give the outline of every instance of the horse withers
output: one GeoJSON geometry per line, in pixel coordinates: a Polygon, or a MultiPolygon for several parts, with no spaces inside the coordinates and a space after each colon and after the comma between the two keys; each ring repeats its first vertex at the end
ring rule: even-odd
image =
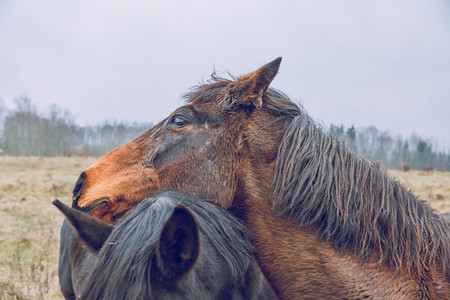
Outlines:
{"type": "Polygon", "coordinates": [[[275,299],[273,292],[254,261],[250,230],[223,209],[201,200],[193,198],[182,193],[167,192],[152,198],[146,199],[137,206],[132,213],[115,226],[109,224],[78,210],[71,208],[56,200],[54,204],[62,211],[82,241],[83,252],[78,254],[78,271],[73,277],[74,291],[65,294],[66,298],[98,299],[275,299]],[[80,259],[84,267],[80,268],[80,259]]]}
{"type": "Polygon", "coordinates": [[[145,198],[167,190],[182,191],[229,209],[246,223],[253,235],[257,262],[279,297],[284,299],[313,298],[341,298],[450,299],[450,225],[443,217],[393,179],[376,164],[364,159],[347,148],[345,143],[323,131],[308,115],[305,111],[282,93],[268,87],[280,69],[281,57],[249,74],[230,80],[213,77],[210,82],[199,86],[187,95],[187,103],[138,138],[107,153],[82,173],[74,189],[73,207],[91,212],[94,216],[111,223],[145,198]]]}

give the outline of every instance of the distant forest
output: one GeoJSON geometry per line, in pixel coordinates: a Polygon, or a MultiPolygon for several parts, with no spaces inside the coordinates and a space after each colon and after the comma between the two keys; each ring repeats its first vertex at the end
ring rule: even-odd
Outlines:
{"type": "Polygon", "coordinates": [[[332,124],[328,129],[330,133],[345,141],[352,150],[369,159],[375,161],[379,161],[384,168],[391,169],[402,169],[406,171],[410,169],[421,170],[429,170],[436,169],[442,171],[450,171],[450,153],[440,150],[439,151],[432,141],[424,139],[414,134],[405,140],[401,135],[393,135],[388,131],[381,131],[373,126],[357,128],[353,126],[346,128],[342,125],[338,126],[332,124]]]}
{"type": "MultiPolygon", "coordinates": [[[[93,126],[79,126],[70,112],[55,105],[51,105],[45,113],[39,113],[37,108],[27,96],[21,96],[14,99],[15,108],[9,110],[0,98],[0,154],[4,155],[43,156],[70,156],[79,155],[100,156],[117,147],[130,141],[152,127],[152,123],[128,123],[113,121],[106,121],[93,126]]],[[[383,167],[391,169],[415,169],[422,170],[431,168],[443,171],[450,171],[450,153],[438,150],[432,141],[413,135],[406,139],[399,135],[393,136],[389,131],[380,131],[375,126],[357,128],[353,126],[346,128],[342,125],[332,125],[327,130],[332,134],[345,141],[352,150],[369,159],[379,161],[383,167]]]]}
{"type": "Polygon", "coordinates": [[[0,98],[0,152],[4,155],[27,156],[100,156],[115,148],[132,140],[153,126],[151,123],[129,123],[113,121],[105,121],[93,126],[79,126],[70,112],[55,105],[51,105],[45,113],[38,113],[37,108],[28,97],[22,96],[14,99],[15,109],[8,109],[0,98]]]}

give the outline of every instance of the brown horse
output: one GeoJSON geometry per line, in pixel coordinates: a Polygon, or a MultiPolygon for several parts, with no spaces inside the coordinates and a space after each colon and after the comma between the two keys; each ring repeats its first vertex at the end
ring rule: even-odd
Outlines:
{"type": "Polygon", "coordinates": [[[83,209],[108,222],[112,222],[145,198],[166,190],[182,191],[210,201],[229,209],[246,223],[253,233],[257,261],[279,297],[283,299],[314,298],[360,299],[364,298],[387,299],[450,299],[450,225],[440,215],[386,174],[379,166],[364,159],[347,149],[344,143],[323,132],[302,109],[281,93],[268,87],[278,71],[281,57],[253,72],[233,81],[213,77],[211,81],[194,89],[187,97],[188,103],[135,140],[108,153],[82,173],[74,189],[74,206],[83,209]]]}

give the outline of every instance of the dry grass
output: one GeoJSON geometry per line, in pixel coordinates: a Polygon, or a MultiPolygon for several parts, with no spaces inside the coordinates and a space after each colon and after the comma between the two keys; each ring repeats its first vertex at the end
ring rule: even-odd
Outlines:
{"type": "Polygon", "coordinates": [[[431,172],[423,171],[410,171],[406,172],[394,170],[389,170],[390,175],[398,179],[404,186],[408,188],[420,199],[429,201],[430,205],[443,213],[446,212],[450,212],[450,172],[430,171],[431,172]]]}
{"type": "MultiPolygon", "coordinates": [[[[75,157],[36,158],[12,157],[0,156],[0,299],[62,299],[59,289],[57,270],[57,263],[59,247],[59,232],[63,217],[51,203],[56,198],[66,203],[70,203],[72,188],[80,172],[94,162],[95,158],[75,157]]],[[[420,198],[430,200],[433,206],[443,212],[450,212],[450,173],[434,172],[429,173],[413,171],[409,172],[389,171],[393,175],[411,187],[420,198]]]]}
{"type": "Polygon", "coordinates": [[[66,157],[43,158],[31,157],[10,157],[0,156],[0,299],[63,299],[58,286],[57,264],[59,247],[59,231],[63,217],[51,203],[56,198],[66,203],[70,203],[73,186],[79,174],[96,159],[92,158],[66,157]]]}

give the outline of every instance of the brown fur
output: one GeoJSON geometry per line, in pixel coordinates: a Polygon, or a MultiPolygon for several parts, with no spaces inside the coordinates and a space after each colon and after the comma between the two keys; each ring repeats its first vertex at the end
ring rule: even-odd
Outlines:
{"type": "Polygon", "coordinates": [[[450,295],[449,263],[450,235],[449,224],[425,204],[418,200],[378,167],[350,152],[345,146],[322,132],[303,110],[282,94],[268,88],[279,67],[280,60],[275,60],[255,72],[232,81],[215,79],[210,83],[197,87],[188,97],[189,103],[137,139],[107,154],[85,171],[86,181],[82,195],[74,198],[74,206],[95,210],[93,214],[111,223],[113,216],[131,208],[144,198],[166,190],[180,190],[228,208],[245,221],[254,234],[257,261],[280,298],[285,299],[311,298],[384,299],[448,299],[450,295]],[[109,204],[95,209],[101,199],[108,199],[109,204]],[[187,121],[180,127],[173,122],[177,117],[187,121]]]}

